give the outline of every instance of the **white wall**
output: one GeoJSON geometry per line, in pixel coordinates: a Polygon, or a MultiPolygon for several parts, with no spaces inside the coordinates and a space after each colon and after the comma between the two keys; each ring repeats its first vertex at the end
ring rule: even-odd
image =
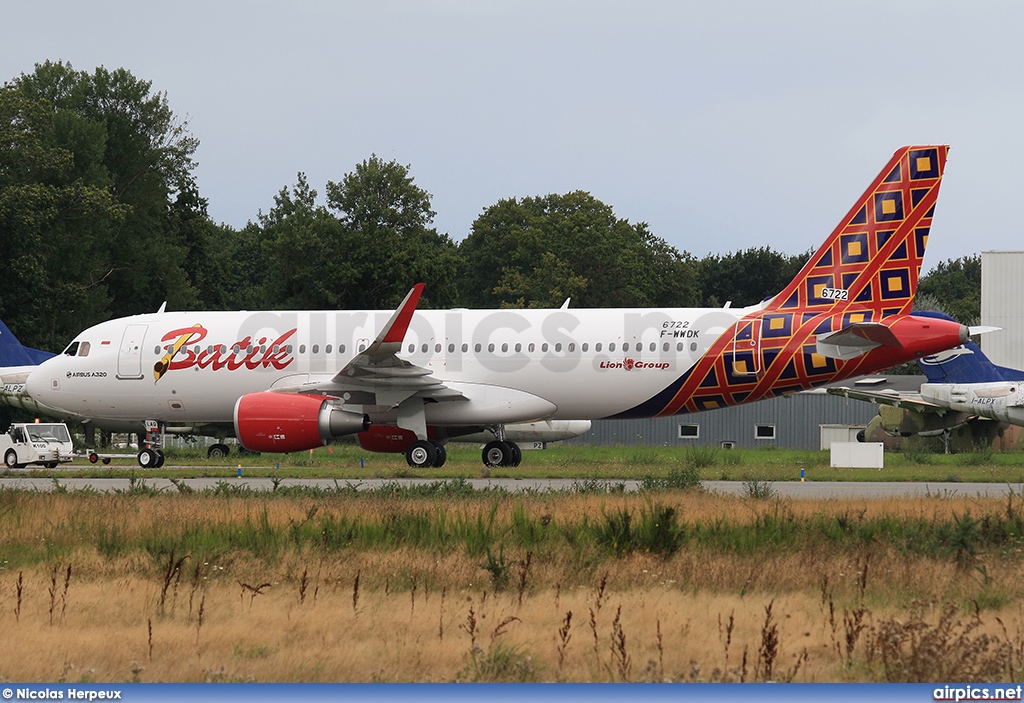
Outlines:
{"type": "Polygon", "coordinates": [[[1000,326],[1001,330],[982,335],[980,345],[988,357],[996,364],[1024,370],[1024,251],[982,251],[981,307],[981,325],[1000,326]]]}

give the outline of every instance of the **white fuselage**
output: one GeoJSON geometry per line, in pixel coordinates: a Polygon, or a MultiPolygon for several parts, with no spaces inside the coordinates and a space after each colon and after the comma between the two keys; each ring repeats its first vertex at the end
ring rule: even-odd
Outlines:
{"type": "MultiPolygon", "coordinates": [[[[158,312],[105,322],[80,333],[66,353],[48,360],[30,372],[23,389],[41,409],[74,418],[108,422],[156,420],[169,424],[230,423],[236,400],[247,393],[327,382],[375,338],[394,311],[158,312]],[[158,375],[153,368],[173,354],[167,370],[158,375]]],[[[432,378],[475,398],[480,389],[507,389],[547,401],[474,422],[513,422],[546,419],[598,419],[626,411],[656,395],[691,368],[712,343],[745,313],[743,309],[420,310],[414,314],[398,357],[431,372],[432,378]]],[[[502,392],[486,390],[479,394],[500,405],[502,392]]]]}
{"type": "Polygon", "coordinates": [[[965,384],[926,383],[921,385],[920,394],[923,399],[954,410],[1016,425],[1024,426],[1024,382],[1002,382],[996,382],[965,384]]]}

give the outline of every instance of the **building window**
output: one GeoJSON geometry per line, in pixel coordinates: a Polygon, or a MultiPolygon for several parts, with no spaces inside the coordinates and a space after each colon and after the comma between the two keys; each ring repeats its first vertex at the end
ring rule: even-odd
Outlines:
{"type": "Polygon", "coordinates": [[[776,437],[775,428],[775,424],[757,424],[755,427],[755,439],[764,440],[774,440],[776,437]]]}
{"type": "Polygon", "coordinates": [[[691,424],[679,424],[679,439],[695,439],[699,438],[699,425],[695,423],[691,424]]]}

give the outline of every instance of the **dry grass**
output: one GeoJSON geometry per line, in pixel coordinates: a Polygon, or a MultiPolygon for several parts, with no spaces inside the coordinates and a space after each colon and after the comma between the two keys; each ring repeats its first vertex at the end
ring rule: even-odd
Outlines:
{"type": "MultiPolygon", "coordinates": [[[[489,681],[752,680],[841,681],[1012,679],[1024,671],[1024,611],[1020,608],[1024,567],[1016,544],[940,558],[906,552],[882,541],[838,549],[819,539],[799,548],[764,551],[726,550],[693,543],[666,555],[570,548],[572,525],[650,506],[641,496],[538,496],[529,498],[402,500],[337,496],[323,501],[189,496],[115,496],[0,493],[0,609],[0,675],[8,680],[43,681],[489,681]],[[382,520],[440,513],[470,521],[489,517],[501,546],[480,555],[463,546],[364,548],[357,545],[328,549],[297,540],[258,550],[211,543],[205,551],[183,550],[175,538],[191,527],[217,524],[230,533],[256,523],[285,531],[315,524],[324,515],[361,515],[382,520]],[[515,543],[510,525],[526,520],[561,530],[567,537],[526,545],[515,543]],[[493,569],[506,569],[507,585],[496,592],[493,569]]],[[[1006,516],[1018,508],[1004,500],[799,501],[769,502],[676,493],[659,496],[690,525],[724,520],[758,526],[768,517],[861,521],[878,518],[931,521],[1006,516]]]]}

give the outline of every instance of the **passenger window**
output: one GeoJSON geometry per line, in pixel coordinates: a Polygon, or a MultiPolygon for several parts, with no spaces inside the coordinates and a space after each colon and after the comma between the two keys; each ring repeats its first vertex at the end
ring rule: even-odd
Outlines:
{"type": "Polygon", "coordinates": [[[588,343],[583,343],[581,346],[581,350],[582,352],[586,352],[588,351],[589,347],[588,343]]]}
{"type": "Polygon", "coordinates": [[[415,350],[415,345],[413,344],[409,344],[408,347],[408,351],[409,353],[413,353],[415,350]]]}
{"type": "Polygon", "coordinates": [[[454,353],[455,351],[455,345],[451,343],[448,346],[448,352],[450,353],[454,353]]]}
{"type": "Polygon", "coordinates": [[[561,352],[562,348],[562,344],[560,343],[556,343],[553,349],[557,352],[561,352]]]}
{"type": "Polygon", "coordinates": [[[423,343],[421,347],[421,352],[423,353],[427,353],[429,348],[427,344],[423,343]]]}
{"type": "Polygon", "coordinates": [[[338,349],[339,353],[344,353],[346,349],[346,345],[342,344],[338,346],[338,349]]]}
{"type": "Polygon", "coordinates": [[[439,343],[438,342],[435,346],[435,353],[440,353],[442,348],[442,345],[439,343]]]}
{"type": "Polygon", "coordinates": [[[503,343],[501,347],[501,351],[504,353],[508,351],[508,345],[507,343],[503,343]]]}
{"type": "Polygon", "coordinates": [[[575,343],[569,343],[567,350],[569,352],[574,352],[575,350],[575,343]]]}
{"type": "Polygon", "coordinates": [[[602,343],[598,342],[600,343],[595,343],[595,352],[601,352],[602,348],[602,343]]]}
{"type": "Polygon", "coordinates": [[[480,343],[476,343],[474,349],[476,353],[480,353],[482,349],[482,345],[480,343]]]}
{"type": "Polygon", "coordinates": [[[325,348],[325,353],[327,354],[331,354],[332,350],[332,345],[328,344],[325,348]]]}
{"type": "Polygon", "coordinates": [[[319,353],[319,345],[315,344],[312,347],[312,353],[315,354],[319,353]]]}
{"type": "Polygon", "coordinates": [[[668,352],[670,349],[670,344],[667,342],[665,342],[663,346],[663,350],[664,352],[668,352]]]}
{"type": "Polygon", "coordinates": [[[521,352],[522,346],[520,343],[516,343],[518,344],[515,344],[514,351],[518,353],[519,352],[521,352]]]}
{"type": "Polygon", "coordinates": [[[491,342],[488,346],[488,352],[492,352],[493,353],[495,349],[495,345],[492,343],[491,342]]]}
{"type": "MultiPolygon", "coordinates": [[[[614,342],[609,344],[609,352],[614,352],[616,347],[616,345],[614,342]]],[[[625,352],[625,347],[624,350],[625,352]]]]}
{"type": "Polygon", "coordinates": [[[656,343],[652,342],[650,345],[649,350],[652,352],[656,351],[656,343]]]}
{"type": "Polygon", "coordinates": [[[469,344],[463,343],[461,347],[461,351],[464,353],[468,352],[469,348],[469,344]]]}
{"type": "Polygon", "coordinates": [[[682,342],[678,342],[680,343],[677,343],[677,351],[683,351],[684,345],[682,342]]]}
{"type": "Polygon", "coordinates": [[[541,351],[543,352],[547,352],[548,351],[548,347],[549,345],[547,343],[543,343],[541,347],[541,351]]]}
{"type": "Polygon", "coordinates": [[[535,345],[534,343],[530,343],[528,346],[528,352],[533,353],[535,350],[535,345]]]}

